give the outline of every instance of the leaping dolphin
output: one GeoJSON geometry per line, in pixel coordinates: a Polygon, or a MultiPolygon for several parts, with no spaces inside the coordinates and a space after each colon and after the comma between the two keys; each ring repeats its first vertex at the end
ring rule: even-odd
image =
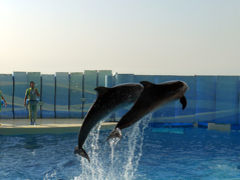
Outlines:
{"type": "Polygon", "coordinates": [[[84,157],[90,162],[90,158],[86,152],[82,147],[89,133],[94,126],[102,119],[106,117],[112,113],[112,112],[117,110],[120,108],[133,104],[137,99],[140,95],[144,88],[141,84],[123,84],[111,88],[103,87],[98,87],[94,89],[97,91],[97,98],[95,102],[90,109],[87,114],[82,125],[78,138],[78,146],[75,147],[74,153],[80,155],[84,157]]]}
{"type": "Polygon", "coordinates": [[[182,104],[182,109],[186,109],[185,108],[187,104],[187,101],[184,95],[188,88],[187,84],[185,82],[181,81],[171,81],[159,84],[154,84],[150,82],[146,81],[141,81],[143,82],[139,82],[145,87],[143,91],[136,102],[132,107],[120,120],[113,131],[109,135],[108,139],[114,138],[118,138],[120,139],[122,135],[121,130],[130,126],[139,120],[147,114],[155,110],[164,104],[174,100],[180,99],[180,103],[182,104]]]}

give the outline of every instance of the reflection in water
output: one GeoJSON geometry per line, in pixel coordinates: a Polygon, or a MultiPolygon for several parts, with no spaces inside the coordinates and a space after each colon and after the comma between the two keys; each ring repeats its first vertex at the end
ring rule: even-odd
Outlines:
{"type": "Polygon", "coordinates": [[[37,149],[42,148],[42,145],[38,144],[37,142],[37,138],[33,136],[26,136],[26,137],[23,141],[23,146],[24,148],[29,150],[33,150],[37,149]]]}

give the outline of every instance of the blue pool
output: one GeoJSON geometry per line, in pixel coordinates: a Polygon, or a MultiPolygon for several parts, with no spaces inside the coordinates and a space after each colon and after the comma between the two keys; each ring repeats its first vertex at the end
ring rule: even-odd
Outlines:
{"type": "Polygon", "coordinates": [[[157,128],[142,122],[129,129],[123,131],[124,137],[117,145],[110,145],[105,141],[110,131],[98,131],[98,129],[91,133],[85,146],[86,152],[87,150],[91,159],[90,165],[85,159],[77,157],[73,154],[73,150],[77,142],[77,134],[45,135],[2,136],[0,136],[0,179],[10,179],[14,180],[19,179],[52,179],[65,180],[72,179],[76,180],[81,179],[94,179],[103,180],[107,179],[111,180],[116,179],[138,179],[162,180],[171,179],[175,180],[220,179],[240,179],[240,132],[224,132],[210,131],[206,129],[192,128],[181,128],[167,129],[157,128]]]}

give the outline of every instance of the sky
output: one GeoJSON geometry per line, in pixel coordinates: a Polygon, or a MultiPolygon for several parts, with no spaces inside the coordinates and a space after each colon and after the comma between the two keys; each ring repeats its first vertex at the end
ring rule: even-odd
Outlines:
{"type": "Polygon", "coordinates": [[[118,1],[112,0],[15,0],[0,0],[0,73],[11,73],[15,71],[39,72],[43,73],[68,72],[81,72],[85,70],[112,70],[119,73],[170,75],[240,75],[240,0],[122,0],[118,1]]]}

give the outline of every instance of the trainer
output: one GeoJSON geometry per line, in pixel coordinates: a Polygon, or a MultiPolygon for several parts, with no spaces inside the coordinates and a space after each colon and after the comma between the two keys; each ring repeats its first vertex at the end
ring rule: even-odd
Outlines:
{"type": "Polygon", "coordinates": [[[40,95],[37,88],[35,88],[35,84],[32,80],[30,83],[30,88],[27,89],[25,94],[24,105],[24,106],[28,105],[29,116],[30,122],[31,125],[35,125],[37,117],[37,108],[38,102],[37,97],[41,96],[40,95]],[[26,104],[26,103],[28,99],[28,104],[26,104]]]}

